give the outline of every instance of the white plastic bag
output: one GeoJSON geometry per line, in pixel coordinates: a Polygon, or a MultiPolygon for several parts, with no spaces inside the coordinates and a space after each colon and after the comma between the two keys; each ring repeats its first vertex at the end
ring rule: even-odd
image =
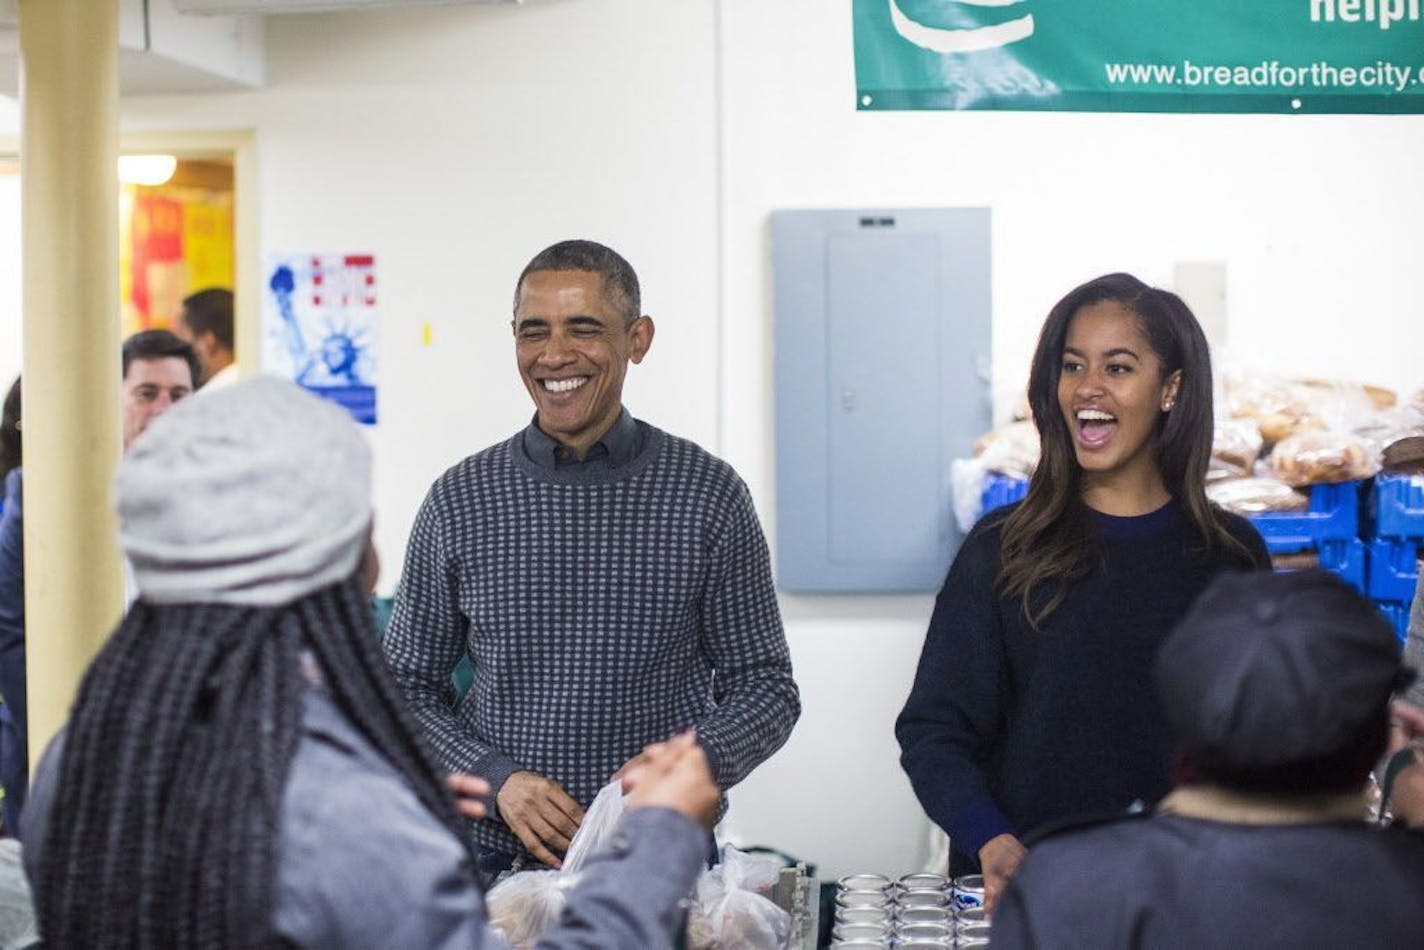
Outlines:
{"type": "Polygon", "coordinates": [[[555,924],[563,910],[567,891],[578,881],[576,875],[550,869],[517,872],[505,878],[488,892],[485,898],[491,924],[503,933],[513,950],[523,950],[534,947],[555,924]]]}
{"type": "Polygon", "coordinates": [[[21,847],[18,841],[12,838],[0,839],[0,948],[14,948],[39,946],[36,915],[28,882],[21,864],[21,847]]]}
{"type": "Polygon", "coordinates": [[[563,871],[567,873],[577,873],[590,855],[611,837],[624,812],[624,797],[620,781],[615,780],[604,786],[587,809],[579,828],[572,839],[563,861],[563,871]]]}
{"type": "Polygon", "coordinates": [[[1293,487],[1368,478],[1379,470],[1379,458],[1372,455],[1361,440],[1346,433],[1328,431],[1298,432],[1277,443],[1270,456],[1271,469],[1280,480],[1293,487]]]}
{"type": "Polygon", "coordinates": [[[567,893],[579,880],[579,872],[583,865],[612,835],[624,811],[621,782],[615,781],[604,786],[589,807],[564,857],[562,869],[523,871],[510,875],[490,890],[486,897],[491,923],[503,932],[514,950],[532,947],[553,927],[563,910],[567,893]]]}
{"type": "Polygon", "coordinates": [[[1263,447],[1263,439],[1255,422],[1249,419],[1226,418],[1215,421],[1212,453],[1208,478],[1215,472],[1221,472],[1220,477],[1250,476],[1263,447]]]}
{"type": "Polygon", "coordinates": [[[953,513],[960,531],[966,535],[982,515],[984,486],[986,475],[986,468],[980,459],[955,459],[951,461],[950,474],[953,513]]]}
{"type": "Polygon", "coordinates": [[[694,950],[781,950],[790,934],[791,916],[768,897],[777,882],[782,865],[777,858],[747,854],[728,845],[722,849],[721,864],[700,876],[697,888],[697,902],[689,922],[689,946],[694,950]]]}
{"type": "Polygon", "coordinates": [[[1206,493],[1209,500],[1227,510],[1246,516],[1268,512],[1303,512],[1309,509],[1309,495],[1295,489],[1276,478],[1256,477],[1224,479],[1207,486],[1206,493]]]}
{"type": "Polygon", "coordinates": [[[1030,421],[1018,421],[1010,423],[980,437],[975,446],[976,453],[988,471],[1026,480],[1032,477],[1041,456],[1040,439],[1035,425],[1030,421]]]}

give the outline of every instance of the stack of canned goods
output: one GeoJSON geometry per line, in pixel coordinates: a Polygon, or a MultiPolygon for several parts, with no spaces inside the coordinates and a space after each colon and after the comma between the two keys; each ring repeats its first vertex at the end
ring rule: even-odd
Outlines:
{"type": "Polygon", "coordinates": [[[893,947],[902,950],[988,946],[990,929],[983,910],[984,884],[982,876],[972,875],[951,880],[935,873],[912,873],[896,881],[880,874],[855,874],[839,879],[836,900],[836,912],[831,947],[840,948],[893,947]]]}

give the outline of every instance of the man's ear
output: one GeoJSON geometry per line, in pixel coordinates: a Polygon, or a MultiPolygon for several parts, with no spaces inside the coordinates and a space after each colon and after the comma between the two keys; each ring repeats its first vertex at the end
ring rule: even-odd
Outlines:
{"type": "Polygon", "coordinates": [[[640,363],[650,348],[655,334],[655,326],[652,319],[646,315],[642,315],[634,320],[629,329],[632,340],[630,359],[635,364],[640,363]]]}

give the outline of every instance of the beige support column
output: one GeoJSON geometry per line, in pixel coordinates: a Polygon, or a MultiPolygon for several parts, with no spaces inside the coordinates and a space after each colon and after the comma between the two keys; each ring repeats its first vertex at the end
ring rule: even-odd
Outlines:
{"type": "Polygon", "coordinates": [[[255,155],[255,145],[250,135],[244,135],[242,143],[233,150],[235,178],[234,184],[235,320],[235,360],[242,378],[257,375],[261,367],[262,340],[261,301],[264,290],[262,268],[258,260],[258,233],[255,209],[259,192],[255,155]]]}
{"type": "Polygon", "coordinates": [[[117,176],[118,54],[118,0],[20,0],[21,148],[24,280],[24,505],[29,738],[32,762],[65,719],[83,669],[114,626],[125,604],[109,483],[121,449],[118,421],[119,362],[117,176]]]}

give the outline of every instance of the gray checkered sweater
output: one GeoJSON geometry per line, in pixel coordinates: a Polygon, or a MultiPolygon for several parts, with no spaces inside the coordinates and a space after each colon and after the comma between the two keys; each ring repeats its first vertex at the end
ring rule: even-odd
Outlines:
{"type": "MultiPolygon", "coordinates": [[[[650,428],[638,456],[590,483],[572,484],[527,459],[518,436],[463,460],[435,482],[417,516],[385,645],[392,668],[444,767],[485,775],[497,789],[514,770],[530,770],[556,781],[585,807],[619,767],[646,745],[695,724],[719,786],[731,787],[784,743],[801,709],[771,578],[767,546],[745,485],[729,466],[689,441],[650,428]],[[472,659],[474,685],[456,707],[450,673],[464,654],[472,659]]],[[[476,842],[503,853],[526,853],[508,827],[494,817],[474,823],[476,842]]]]}

